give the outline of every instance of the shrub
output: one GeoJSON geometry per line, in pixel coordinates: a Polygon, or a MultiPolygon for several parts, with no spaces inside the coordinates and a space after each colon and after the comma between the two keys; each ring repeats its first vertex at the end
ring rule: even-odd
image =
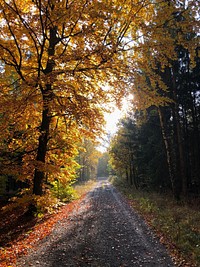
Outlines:
{"type": "Polygon", "coordinates": [[[77,194],[73,187],[72,188],[72,184],[63,185],[63,184],[58,181],[54,181],[53,183],[52,181],[52,186],[51,190],[54,196],[60,200],[60,201],[64,202],[68,202],[77,198],[77,194]]]}

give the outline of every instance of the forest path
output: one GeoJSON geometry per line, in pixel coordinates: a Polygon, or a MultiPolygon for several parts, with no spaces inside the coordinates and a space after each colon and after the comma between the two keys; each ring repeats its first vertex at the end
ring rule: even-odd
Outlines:
{"type": "Polygon", "coordinates": [[[117,190],[106,180],[101,180],[93,190],[89,192],[82,202],[78,204],[69,217],[58,222],[51,234],[47,237],[39,244],[37,249],[31,251],[29,255],[23,258],[18,262],[17,266],[62,267],[84,267],[88,266],[95,267],[160,267],[174,266],[170,258],[164,248],[153,235],[144,222],[134,211],[128,204],[117,190]]]}

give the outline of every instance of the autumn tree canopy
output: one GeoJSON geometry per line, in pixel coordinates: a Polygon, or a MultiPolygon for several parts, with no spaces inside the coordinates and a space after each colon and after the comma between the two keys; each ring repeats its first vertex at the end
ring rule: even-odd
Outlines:
{"type": "Polygon", "coordinates": [[[132,55],[132,73],[129,74],[130,79],[129,80],[131,90],[134,95],[134,105],[139,109],[145,109],[152,105],[160,106],[170,102],[170,100],[166,92],[170,90],[169,86],[162,78],[162,74],[166,69],[166,67],[171,67],[173,63],[178,57],[178,52],[181,47],[185,48],[189,53],[191,66],[195,67],[195,59],[199,52],[197,48],[199,45],[199,18],[200,6],[199,1],[187,1],[183,0],[171,1],[156,1],[152,1],[151,10],[148,14],[148,18],[145,17],[140,19],[140,25],[137,32],[132,29],[134,28],[130,28],[131,33],[136,34],[138,38],[135,38],[134,47],[134,51],[132,55]]]}
{"type": "Polygon", "coordinates": [[[197,171],[199,164],[200,125],[199,100],[199,63],[200,53],[199,42],[200,38],[199,31],[199,17],[200,5],[199,1],[152,1],[154,7],[151,14],[152,16],[149,21],[144,21],[144,27],[139,30],[140,36],[134,46],[132,61],[133,61],[132,69],[129,73],[130,94],[133,94],[134,117],[127,118],[113,141],[111,149],[111,154],[113,166],[125,176],[129,177],[132,173],[127,171],[124,167],[133,165],[137,173],[132,176],[141,188],[144,186],[149,187],[171,189],[174,197],[178,200],[182,197],[187,197],[191,191],[198,193],[200,186],[199,171],[197,171]],[[129,152],[129,157],[132,157],[133,161],[124,165],[123,160],[132,146],[132,153],[129,152]],[[127,146],[123,142],[124,134],[128,132],[130,139],[127,146]],[[125,153],[120,153],[124,151],[118,147],[128,148],[125,153]],[[132,124],[133,127],[128,127],[132,124]]]}
{"type": "Polygon", "coordinates": [[[44,180],[51,179],[61,176],[69,177],[73,170],[73,158],[77,152],[76,144],[80,142],[83,135],[95,136],[99,134],[103,123],[103,118],[101,104],[113,99],[119,100],[124,91],[124,86],[127,64],[122,54],[128,49],[126,38],[127,31],[134,18],[139,15],[143,7],[143,2],[138,5],[133,1],[60,1],[38,0],[34,1],[0,0],[0,26],[1,30],[0,49],[1,75],[1,103],[0,107],[1,121],[1,158],[2,172],[7,175],[14,175],[18,178],[33,185],[33,194],[39,195],[43,193],[44,180]]]}
{"type": "Polygon", "coordinates": [[[160,78],[157,69],[164,70],[176,56],[174,48],[181,43],[190,50],[191,61],[194,57],[194,48],[197,42],[197,38],[190,38],[192,32],[198,29],[197,19],[198,9],[197,1],[187,1],[129,0],[117,1],[75,0],[71,1],[57,0],[0,0],[0,61],[1,65],[0,72],[0,128],[1,132],[0,141],[1,150],[0,159],[2,175],[13,176],[27,184],[35,195],[42,195],[47,184],[55,179],[59,179],[65,184],[75,175],[77,167],[76,156],[78,152],[78,147],[83,137],[92,138],[100,134],[103,123],[103,110],[107,108],[107,103],[114,100],[118,104],[127,90],[133,92],[138,106],[148,106],[156,103],[160,105],[169,100],[168,96],[159,93],[167,91],[167,86],[160,78]]]}

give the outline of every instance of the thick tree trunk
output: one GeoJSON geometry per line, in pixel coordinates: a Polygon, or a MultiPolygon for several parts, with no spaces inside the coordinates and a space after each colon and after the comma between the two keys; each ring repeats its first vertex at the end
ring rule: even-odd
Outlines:
{"type": "Polygon", "coordinates": [[[60,41],[58,37],[57,36],[57,26],[50,28],[49,33],[49,39],[48,58],[45,70],[43,72],[46,76],[46,84],[44,88],[41,87],[41,91],[43,99],[43,104],[42,119],[41,123],[39,140],[36,159],[38,165],[35,169],[34,177],[33,182],[33,194],[38,195],[42,195],[43,191],[43,184],[45,176],[45,171],[44,169],[45,165],[45,161],[47,150],[49,136],[49,132],[51,119],[51,112],[49,108],[51,102],[53,98],[52,86],[53,78],[52,74],[55,66],[55,61],[54,63],[53,57],[55,54],[55,48],[59,41],[60,41]]]}
{"type": "MultiPolygon", "coordinates": [[[[33,184],[33,194],[38,195],[42,195],[43,191],[42,192],[43,186],[43,182],[45,177],[45,173],[44,168],[48,142],[51,117],[49,113],[49,108],[44,105],[43,111],[42,114],[42,119],[40,131],[39,141],[37,153],[36,160],[37,161],[39,166],[35,169],[33,184]]],[[[49,96],[44,94],[43,99],[44,104],[45,102],[46,104],[49,99],[49,96]]]]}

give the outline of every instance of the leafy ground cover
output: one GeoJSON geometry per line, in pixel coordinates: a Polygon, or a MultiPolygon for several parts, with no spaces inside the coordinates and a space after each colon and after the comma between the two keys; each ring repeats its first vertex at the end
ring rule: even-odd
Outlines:
{"type": "Polygon", "coordinates": [[[114,179],[113,182],[127,198],[129,202],[144,218],[149,225],[159,237],[161,242],[167,247],[170,253],[175,260],[178,266],[200,266],[200,212],[198,203],[198,200],[193,200],[190,204],[182,203],[178,203],[168,195],[164,194],[159,194],[148,192],[140,192],[135,190],[119,179],[114,179]]]}
{"type": "Polygon", "coordinates": [[[67,218],[70,212],[76,207],[87,192],[95,185],[95,181],[88,181],[90,182],[80,184],[75,186],[74,187],[76,191],[77,199],[69,203],[65,204],[54,210],[51,214],[47,213],[41,217],[37,217],[27,216],[26,211],[23,206],[15,208],[17,209],[3,211],[3,205],[1,205],[0,214],[0,267],[12,267],[16,266],[16,260],[21,256],[27,254],[28,250],[38,241],[41,240],[50,234],[51,230],[58,221],[64,218],[67,218]]]}

